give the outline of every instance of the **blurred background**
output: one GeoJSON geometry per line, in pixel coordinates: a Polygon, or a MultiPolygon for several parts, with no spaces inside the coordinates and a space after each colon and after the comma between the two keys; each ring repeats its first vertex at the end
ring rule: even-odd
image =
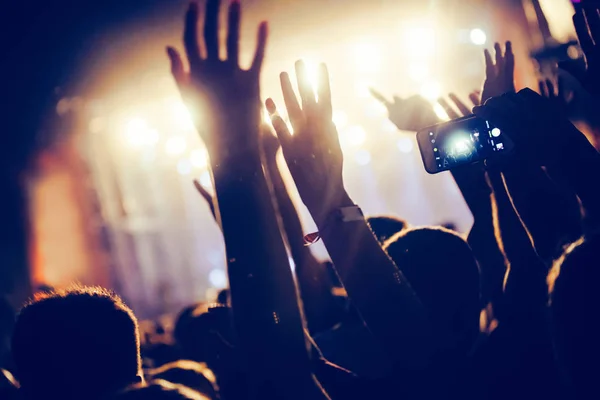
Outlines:
{"type": "MultiPolygon", "coordinates": [[[[63,287],[75,281],[115,288],[142,318],[152,318],[200,300],[210,299],[227,284],[222,236],[207,206],[192,184],[195,178],[211,192],[206,151],[193,128],[189,112],[181,102],[170,74],[164,46],[171,44],[181,49],[182,17],[188,2],[181,0],[106,0],[97,3],[67,0],[41,1],[7,3],[1,28],[0,86],[5,94],[1,106],[3,144],[0,148],[0,291],[17,304],[41,286],[63,287]]],[[[419,94],[431,102],[452,91],[464,97],[481,86],[484,77],[483,48],[492,49],[494,41],[512,40],[517,54],[517,87],[537,86],[537,78],[551,74],[556,61],[582,62],[571,22],[573,10],[569,0],[243,0],[242,60],[248,63],[256,42],[256,27],[262,19],[270,22],[270,36],[262,79],[262,96],[282,102],[278,74],[285,70],[292,72],[295,59],[303,58],[310,67],[326,61],[332,77],[334,113],[346,159],[344,173],[351,196],[367,214],[395,214],[415,225],[450,223],[466,234],[473,220],[449,174],[430,176],[424,171],[413,132],[400,132],[387,118],[387,110],[367,93],[372,86],[388,97],[419,94]]],[[[315,227],[295,194],[308,233],[315,227]]],[[[317,245],[314,250],[323,259],[327,253],[317,245]]],[[[437,106],[436,112],[444,119],[444,110],[437,106]]]]}

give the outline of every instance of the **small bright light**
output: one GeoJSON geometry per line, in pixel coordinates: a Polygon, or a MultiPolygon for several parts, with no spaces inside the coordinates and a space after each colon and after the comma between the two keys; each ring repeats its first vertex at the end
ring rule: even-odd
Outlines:
{"type": "Polygon", "coordinates": [[[470,147],[470,143],[466,140],[459,140],[461,141],[457,141],[454,145],[454,151],[458,153],[462,153],[467,151],[470,147]]]}
{"type": "Polygon", "coordinates": [[[498,128],[493,128],[491,132],[492,132],[492,136],[495,137],[499,137],[501,134],[501,130],[498,128]]]}
{"type": "Polygon", "coordinates": [[[199,182],[204,188],[208,189],[212,189],[213,187],[212,179],[210,174],[209,171],[206,171],[200,176],[199,180],[199,182]]]}
{"type": "Polygon", "coordinates": [[[397,146],[399,150],[403,153],[410,153],[413,149],[414,145],[412,139],[408,137],[401,137],[397,142],[397,146]]]}
{"type": "Polygon", "coordinates": [[[185,152],[187,145],[185,138],[179,136],[175,136],[177,137],[172,137],[167,140],[165,147],[167,154],[175,156],[175,155],[179,155],[185,152]]]}
{"type": "Polygon", "coordinates": [[[357,70],[362,73],[376,73],[380,71],[381,63],[381,57],[380,50],[376,44],[363,42],[355,45],[354,52],[354,57],[357,70]]]}
{"type": "Polygon", "coordinates": [[[135,147],[140,147],[146,145],[150,145],[158,143],[158,131],[151,129],[150,130],[146,121],[140,118],[132,118],[126,123],[126,127],[125,132],[127,140],[129,144],[135,147]]]}
{"type": "Polygon", "coordinates": [[[354,146],[360,146],[365,142],[366,138],[366,132],[362,127],[358,126],[351,126],[346,129],[342,131],[340,139],[341,139],[342,143],[354,146]]]}
{"type": "Polygon", "coordinates": [[[227,276],[224,270],[220,269],[214,269],[209,272],[208,278],[210,283],[213,287],[222,288],[226,287],[228,282],[227,277],[227,276]]]}
{"type": "Polygon", "coordinates": [[[470,35],[470,39],[473,44],[478,45],[483,45],[485,44],[487,40],[487,36],[485,32],[481,29],[477,28],[471,30],[470,35]]]}
{"type": "Polygon", "coordinates": [[[431,100],[436,100],[440,97],[441,93],[441,86],[438,82],[434,81],[429,81],[424,84],[421,88],[421,90],[420,94],[425,98],[431,100]]]}
{"type": "Polygon", "coordinates": [[[371,161],[371,155],[367,150],[361,149],[356,152],[355,156],[355,160],[358,164],[363,166],[368,165],[371,161]]]}
{"type": "Polygon", "coordinates": [[[187,175],[191,174],[192,166],[189,160],[185,159],[178,161],[177,167],[178,173],[182,175],[187,175]]]}
{"type": "Polygon", "coordinates": [[[450,119],[447,113],[443,107],[438,103],[436,102],[433,107],[434,107],[434,111],[437,117],[442,120],[445,121],[451,120],[450,119]]]}
{"type": "Polygon", "coordinates": [[[208,164],[208,153],[203,149],[194,149],[190,154],[190,161],[193,167],[198,168],[206,168],[208,164]]]}
{"type": "Polygon", "coordinates": [[[177,125],[180,129],[184,129],[186,130],[194,128],[193,121],[192,117],[187,107],[182,102],[174,99],[171,103],[171,107],[173,118],[177,125]]]}
{"type": "Polygon", "coordinates": [[[341,129],[345,128],[348,122],[348,118],[347,114],[342,111],[336,110],[337,111],[333,111],[333,115],[332,119],[337,128],[337,129],[341,129]]]}
{"type": "Polygon", "coordinates": [[[408,70],[408,74],[411,80],[418,82],[422,82],[429,77],[429,67],[428,63],[424,62],[413,62],[409,64],[408,70]]]}
{"type": "Polygon", "coordinates": [[[403,38],[405,50],[407,55],[412,58],[421,59],[425,59],[433,57],[435,54],[436,42],[436,32],[434,24],[430,21],[414,21],[413,23],[409,24],[404,27],[403,38]]]}

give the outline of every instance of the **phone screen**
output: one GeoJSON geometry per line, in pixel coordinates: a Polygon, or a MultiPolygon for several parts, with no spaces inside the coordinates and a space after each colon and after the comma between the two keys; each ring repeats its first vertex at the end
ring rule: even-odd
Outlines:
{"type": "Polygon", "coordinates": [[[459,166],[484,160],[492,156],[512,150],[512,141],[498,128],[493,126],[487,121],[477,117],[471,116],[426,128],[418,133],[418,140],[426,170],[431,173],[435,173],[452,169],[459,166]]]}

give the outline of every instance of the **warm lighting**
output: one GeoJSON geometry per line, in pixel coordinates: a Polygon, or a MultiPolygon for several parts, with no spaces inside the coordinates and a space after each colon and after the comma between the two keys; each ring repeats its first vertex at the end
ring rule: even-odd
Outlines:
{"type": "Polygon", "coordinates": [[[199,179],[199,182],[204,188],[212,190],[213,186],[212,179],[209,171],[204,171],[201,175],[199,179]]]}
{"type": "Polygon", "coordinates": [[[201,169],[207,167],[208,163],[208,155],[205,149],[194,149],[190,154],[190,161],[193,167],[201,169]]]}
{"type": "Polygon", "coordinates": [[[405,51],[409,58],[418,59],[432,58],[435,54],[436,46],[436,31],[434,25],[428,21],[415,21],[404,26],[403,38],[405,51]]]}
{"type": "Polygon", "coordinates": [[[355,45],[354,51],[354,55],[355,63],[358,72],[365,73],[376,73],[380,71],[381,65],[381,56],[379,47],[372,43],[362,42],[355,45]]]}
{"type": "Polygon", "coordinates": [[[416,82],[422,82],[429,77],[429,67],[428,63],[424,62],[410,62],[408,69],[408,75],[410,79],[416,82]]]}
{"type": "Polygon", "coordinates": [[[450,120],[450,119],[447,113],[443,107],[438,103],[436,102],[433,107],[436,115],[440,120],[446,121],[450,120]]]}
{"type": "Polygon", "coordinates": [[[191,115],[188,109],[183,102],[174,99],[169,101],[173,119],[178,127],[185,130],[190,130],[194,128],[193,120],[191,115]]]}
{"type": "Polygon", "coordinates": [[[342,111],[336,110],[337,111],[333,111],[333,115],[332,119],[338,130],[346,127],[348,122],[348,118],[347,114],[342,111]]]}
{"type": "Polygon", "coordinates": [[[355,154],[355,159],[356,163],[362,166],[368,165],[371,161],[371,155],[367,150],[361,149],[362,150],[358,150],[355,154]]]}
{"type": "Polygon", "coordinates": [[[227,285],[228,281],[227,276],[224,270],[220,269],[214,269],[209,272],[208,278],[210,283],[213,287],[220,288],[225,288],[227,285]]]}
{"type": "Polygon", "coordinates": [[[481,29],[477,28],[470,30],[470,39],[473,44],[478,45],[483,45],[485,44],[487,40],[487,36],[485,32],[481,29]]]}
{"type": "Polygon", "coordinates": [[[398,139],[397,144],[398,149],[403,153],[410,153],[413,149],[414,145],[412,139],[408,137],[402,137],[398,139]]]}
{"type": "Polygon", "coordinates": [[[192,166],[189,160],[185,159],[178,161],[177,168],[177,170],[179,174],[183,175],[187,175],[191,174],[192,166]]]}
{"type": "Polygon", "coordinates": [[[351,126],[346,129],[342,131],[342,133],[340,137],[342,144],[345,144],[353,146],[360,146],[365,142],[366,138],[366,132],[362,127],[358,126],[351,126]]]}
{"type": "Polygon", "coordinates": [[[386,106],[379,101],[373,99],[369,102],[370,103],[366,105],[365,110],[368,116],[376,118],[385,117],[387,117],[388,113],[386,106]]]}
{"type": "Polygon", "coordinates": [[[140,118],[135,117],[131,119],[126,123],[125,132],[126,137],[129,144],[135,147],[139,147],[147,145],[152,145],[158,143],[158,133],[156,130],[150,129],[146,121],[140,118]]]}
{"type": "Polygon", "coordinates": [[[173,156],[179,155],[185,152],[187,145],[185,138],[179,136],[175,136],[177,137],[172,137],[167,140],[165,147],[166,153],[173,156]]]}
{"type": "Polygon", "coordinates": [[[442,92],[441,86],[438,82],[434,81],[429,81],[422,85],[420,93],[423,97],[429,100],[437,100],[441,95],[441,90],[442,92]]]}
{"type": "Polygon", "coordinates": [[[100,117],[96,117],[91,120],[89,124],[89,128],[88,128],[90,133],[98,133],[104,130],[106,126],[106,121],[104,118],[100,117]]]}

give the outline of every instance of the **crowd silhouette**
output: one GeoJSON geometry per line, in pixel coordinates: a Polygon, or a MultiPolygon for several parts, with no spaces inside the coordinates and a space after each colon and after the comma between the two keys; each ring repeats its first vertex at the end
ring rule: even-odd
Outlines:
{"type": "MultiPolygon", "coordinates": [[[[221,0],[207,0],[203,8],[192,2],[185,15],[182,48],[166,47],[172,74],[187,107],[206,110],[195,126],[208,151],[215,190],[214,197],[197,184],[221,229],[226,247],[229,285],[214,304],[194,304],[181,311],[171,332],[157,324],[153,338],[141,338],[135,313],[115,294],[103,288],[78,286],[40,291],[16,313],[4,300],[0,307],[0,399],[382,399],[600,399],[600,346],[596,318],[600,233],[600,155],[595,147],[600,96],[600,7],[578,7],[573,20],[587,64],[586,70],[560,69],[555,80],[541,80],[538,90],[515,88],[515,57],[510,42],[495,45],[494,54],[485,50],[486,77],[481,89],[468,94],[469,105],[454,93],[438,101],[452,119],[474,114],[502,129],[515,143],[515,153],[503,160],[462,166],[451,171],[475,222],[466,238],[445,227],[413,227],[397,216],[365,217],[346,190],[342,172],[344,159],[334,121],[327,65],[319,64],[316,90],[301,59],[295,63],[296,85],[286,71],[280,75],[284,104],[261,100],[259,79],[268,39],[268,22],[259,24],[257,46],[249,70],[239,66],[241,5],[235,0],[228,5],[226,27],[220,27],[221,0]],[[280,150],[300,197],[319,230],[306,236],[275,159],[280,150]],[[313,256],[308,245],[322,240],[332,260],[323,263],[313,256]],[[573,120],[583,120],[592,128],[587,136],[575,127],[573,120]],[[263,108],[270,114],[271,126],[262,122],[263,108]],[[219,30],[227,30],[224,48],[219,42],[219,30]],[[578,86],[574,89],[565,84],[567,74],[578,86]],[[291,270],[288,249],[296,269],[291,270]]],[[[390,119],[399,129],[415,131],[440,122],[430,103],[418,98],[388,100],[373,88],[372,95],[387,107],[390,119]]]]}

